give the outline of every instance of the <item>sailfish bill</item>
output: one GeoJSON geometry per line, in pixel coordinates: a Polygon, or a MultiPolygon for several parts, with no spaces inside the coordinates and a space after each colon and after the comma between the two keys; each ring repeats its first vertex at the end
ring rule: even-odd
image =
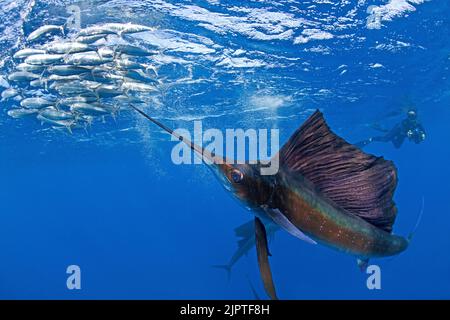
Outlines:
{"type": "Polygon", "coordinates": [[[367,154],[355,146],[350,144],[331,131],[320,111],[316,111],[291,137],[276,156],[280,165],[278,173],[271,176],[261,174],[262,164],[233,164],[215,155],[209,154],[201,147],[180,136],[133,105],[133,109],[158,126],[187,145],[193,150],[210,161],[209,167],[219,179],[223,186],[255,214],[255,237],[259,265],[266,292],[273,299],[277,298],[268,259],[269,254],[265,229],[260,219],[271,221],[294,236],[313,244],[319,243],[352,255],[360,261],[366,263],[373,257],[384,257],[396,255],[407,249],[410,240],[392,233],[397,211],[393,198],[397,183],[397,171],[393,163],[382,158],[367,154]]]}

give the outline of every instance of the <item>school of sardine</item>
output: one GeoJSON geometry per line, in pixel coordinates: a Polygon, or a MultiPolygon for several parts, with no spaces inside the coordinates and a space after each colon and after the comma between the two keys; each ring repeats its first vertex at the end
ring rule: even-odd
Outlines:
{"type": "Polygon", "coordinates": [[[42,26],[28,35],[27,43],[32,45],[14,53],[14,71],[7,76],[10,86],[1,93],[1,101],[13,100],[19,104],[8,110],[8,115],[14,118],[35,116],[37,120],[54,128],[67,128],[71,133],[73,128],[85,128],[98,118],[104,121],[104,117],[110,115],[114,117],[125,103],[131,101],[141,101],[132,94],[153,94],[158,92],[159,79],[156,66],[149,59],[158,52],[129,43],[123,35],[153,30],[153,28],[129,23],[107,23],[90,26],[66,38],[64,27],[53,25],[42,26]],[[46,43],[41,41],[56,33],[57,38],[46,43]],[[111,43],[107,40],[112,36],[119,38],[119,42],[111,43]]]}

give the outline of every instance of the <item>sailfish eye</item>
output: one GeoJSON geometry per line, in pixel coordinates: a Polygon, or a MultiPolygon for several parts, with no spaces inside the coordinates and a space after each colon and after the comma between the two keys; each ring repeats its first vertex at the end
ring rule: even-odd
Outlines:
{"type": "Polygon", "coordinates": [[[239,183],[243,180],[244,176],[242,172],[236,169],[234,169],[231,173],[231,178],[234,183],[239,183]]]}

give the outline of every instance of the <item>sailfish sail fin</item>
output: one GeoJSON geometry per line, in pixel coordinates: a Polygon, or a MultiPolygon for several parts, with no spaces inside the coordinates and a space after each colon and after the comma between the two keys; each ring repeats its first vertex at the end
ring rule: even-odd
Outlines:
{"type": "Polygon", "coordinates": [[[279,155],[281,169],[287,171],[293,175],[297,173],[311,182],[316,189],[342,209],[365,220],[375,226],[388,232],[392,232],[392,226],[396,218],[397,210],[392,198],[397,184],[397,172],[393,163],[382,158],[367,154],[338,136],[330,130],[321,112],[316,111],[291,137],[287,143],[281,149],[279,155]]]}

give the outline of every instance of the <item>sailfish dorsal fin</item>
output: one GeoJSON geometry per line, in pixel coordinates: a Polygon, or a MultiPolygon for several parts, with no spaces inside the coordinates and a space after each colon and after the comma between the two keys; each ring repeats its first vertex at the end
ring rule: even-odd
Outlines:
{"type": "Polygon", "coordinates": [[[357,215],[373,225],[388,232],[392,232],[392,226],[395,220],[397,210],[392,198],[397,184],[397,172],[393,163],[382,158],[367,154],[338,136],[330,130],[321,112],[316,111],[291,137],[281,150],[279,156],[281,169],[286,170],[291,174],[300,174],[307,179],[324,195],[341,208],[352,214],[357,215]]]}

